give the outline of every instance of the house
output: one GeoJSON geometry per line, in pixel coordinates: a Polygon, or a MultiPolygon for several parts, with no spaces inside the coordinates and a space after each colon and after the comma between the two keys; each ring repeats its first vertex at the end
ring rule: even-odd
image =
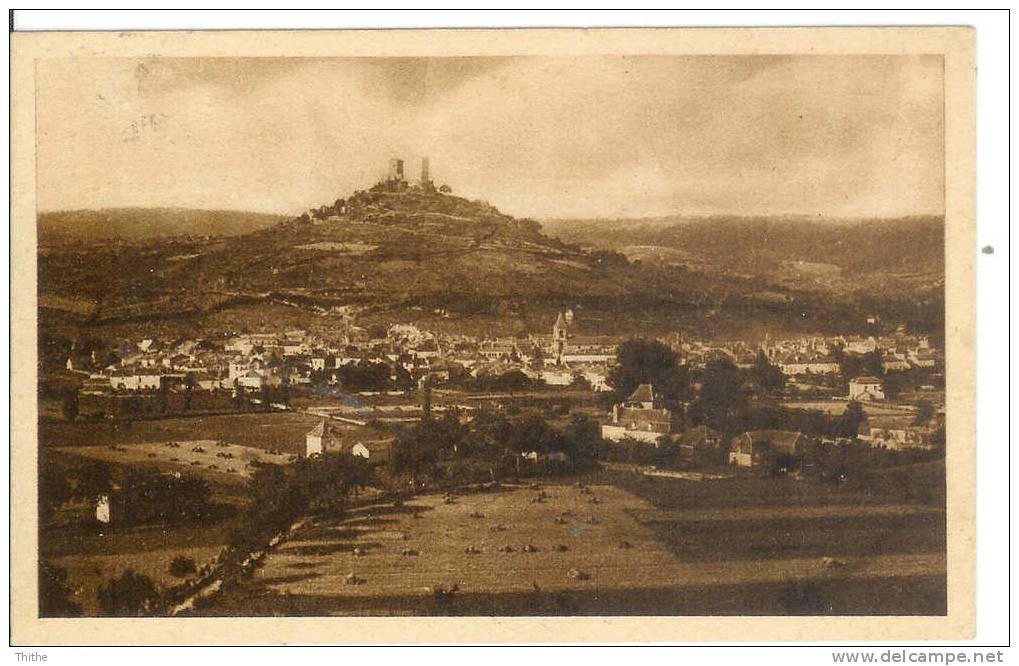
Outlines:
{"type": "Polygon", "coordinates": [[[251,369],[235,379],[237,386],[245,389],[254,390],[259,390],[266,384],[264,375],[257,370],[251,369]]]}
{"type": "Polygon", "coordinates": [[[148,371],[141,369],[133,370],[125,369],[114,372],[109,379],[111,387],[116,390],[127,390],[134,391],[157,390],[160,388],[162,381],[162,375],[158,372],[148,371]]]}
{"type": "Polygon", "coordinates": [[[832,357],[818,354],[808,354],[794,353],[782,357],[778,362],[778,366],[785,375],[794,376],[812,374],[835,374],[839,372],[838,362],[832,357]]]}
{"type": "Polygon", "coordinates": [[[762,467],[777,464],[784,458],[795,464],[801,464],[810,440],[800,432],[776,430],[758,430],[745,432],[733,439],[730,445],[729,463],[741,467],[762,467]]]}
{"type": "Polygon", "coordinates": [[[568,386],[574,382],[574,373],[567,368],[542,370],[539,375],[542,381],[551,386],[568,386]]]}
{"type": "Polygon", "coordinates": [[[874,337],[870,335],[867,339],[853,338],[848,339],[845,344],[845,352],[848,353],[861,355],[874,352],[877,348],[877,343],[874,337]]]}
{"type": "Polygon", "coordinates": [[[869,415],[861,423],[858,431],[860,440],[867,442],[872,446],[897,450],[911,448],[926,448],[929,444],[929,428],[915,425],[915,416],[911,414],[893,414],[891,415],[869,415]]]}
{"type": "Polygon", "coordinates": [[[98,497],[96,503],[95,514],[97,522],[107,524],[111,523],[110,499],[109,495],[103,494],[98,497]]]}
{"type": "Polygon", "coordinates": [[[373,463],[387,463],[390,457],[393,438],[381,437],[377,432],[355,426],[341,424],[330,420],[323,420],[306,434],[306,456],[311,457],[331,452],[344,452],[367,459],[373,463]]]}
{"type": "Polygon", "coordinates": [[[612,412],[612,423],[602,426],[602,438],[617,442],[627,439],[631,439],[656,444],[663,435],[668,435],[672,430],[672,413],[669,409],[662,407],[651,384],[640,384],[625,402],[614,406],[612,412]]]}
{"type": "Polygon", "coordinates": [[[884,400],[885,396],[883,388],[883,382],[878,378],[871,376],[861,376],[849,380],[849,400],[864,401],[877,401],[884,400]]]}
{"type": "Polygon", "coordinates": [[[934,368],[936,365],[936,357],[934,353],[925,349],[919,349],[909,354],[908,358],[912,365],[919,368],[934,368]]]}
{"type": "Polygon", "coordinates": [[[910,369],[910,363],[908,362],[903,354],[895,353],[887,353],[882,356],[882,370],[886,373],[890,371],[904,371],[910,369]]]}
{"type": "Polygon", "coordinates": [[[722,448],[723,438],[720,433],[705,425],[701,425],[689,429],[682,433],[677,442],[680,462],[688,465],[693,464],[697,461],[699,452],[710,451],[718,451],[722,448]]]}

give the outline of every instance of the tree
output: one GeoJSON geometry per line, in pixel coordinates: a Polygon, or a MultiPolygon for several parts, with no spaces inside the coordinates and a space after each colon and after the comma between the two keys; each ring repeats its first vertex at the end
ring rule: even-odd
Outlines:
{"type": "Polygon", "coordinates": [[[65,569],[55,566],[44,560],[40,565],[39,578],[39,616],[44,617],[74,617],[82,615],[82,608],[71,600],[72,592],[67,582],[67,573],[65,569]]]}
{"type": "Polygon", "coordinates": [[[193,396],[196,383],[195,377],[193,372],[187,372],[185,379],[185,386],[184,409],[190,411],[192,407],[193,396]]]}
{"type": "Polygon", "coordinates": [[[75,391],[67,394],[63,400],[62,411],[65,420],[71,422],[75,421],[79,414],[79,404],[78,393],[75,391]]]}
{"type": "Polygon", "coordinates": [[[135,616],[151,612],[160,598],[154,583],[150,578],[142,574],[137,574],[131,569],[127,569],[119,577],[112,579],[106,584],[99,587],[97,591],[97,595],[101,612],[105,615],[118,616],[135,616]]]}
{"type": "Polygon", "coordinates": [[[882,354],[877,350],[860,355],[845,352],[841,347],[837,347],[833,354],[839,365],[840,373],[845,380],[864,375],[883,375],[882,354]]]}
{"type": "Polygon", "coordinates": [[[441,456],[449,457],[465,450],[467,431],[460,423],[457,415],[450,410],[440,419],[432,419],[416,423],[413,427],[401,431],[393,445],[391,464],[396,473],[409,473],[413,475],[427,474],[431,472],[441,456]]]}
{"type": "Polygon", "coordinates": [[[621,403],[642,383],[652,383],[656,393],[667,403],[674,405],[689,392],[689,379],[685,368],[679,365],[676,353],[667,346],[656,340],[647,340],[638,338],[625,341],[620,347],[617,354],[617,365],[609,372],[608,383],[613,387],[616,401],[621,403]]]}
{"type": "Polygon", "coordinates": [[[563,432],[562,440],[565,452],[574,460],[595,457],[601,441],[601,430],[599,424],[583,414],[574,416],[563,432]]]}
{"type": "Polygon", "coordinates": [[[780,368],[769,361],[763,350],[760,350],[755,361],[754,376],[761,388],[767,391],[773,391],[782,389],[785,385],[786,381],[786,377],[780,368]]]}
{"type": "Polygon", "coordinates": [[[747,400],[742,388],[743,378],[739,370],[729,359],[721,358],[708,361],[703,372],[701,392],[695,410],[701,421],[720,431],[727,432],[740,429],[740,422],[747,411],[747,400]]]}
{"type": "Polygon", "coordinates": [[[182,578],[195,573],[197,569],[196,563],[193,558],[181,555],[177,555],[171,562],[169,568],[169,573],[175,577],[182,578]]]}
{"type": "Polygon", "coordinates": [[[866,418],[862,404],[857,401],[852,401],[847,404],[845,412],[841,415],[834,427],[834,434],[839,437],[856,438],[859,433],[859,429],[860,425],[866,418]]]}
{"type": "Polygon", "coordinates": [[[294,483],[300,486],[307,497],[311,508],[328,509],[340,509],[351,494],[358,491],[372,482],[374,475],[374,469],[367,459],[342,452],[325,452],[318,457],[301,459],[295,467],[294,483]]]}
{"type": "Polygon", "coordinates": [[[570,386],[571,389],[576,390],[591,391],[593,388],[591,383],[583,374],[578,374],[574,376],[570,386]]]}
{"type": "Polygon", "coordinates": [[[922,426],[930,422],[935,414],[934,405],[929,400],[923,399],[917,402],[917,412],[914,421],[914,425],[922,426]]]}

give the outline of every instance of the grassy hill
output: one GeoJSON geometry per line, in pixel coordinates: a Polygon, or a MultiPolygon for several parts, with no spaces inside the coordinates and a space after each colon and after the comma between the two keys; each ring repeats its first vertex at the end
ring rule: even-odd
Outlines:
{"type": "MultiPolygon", "coordinates": [[[[567,243],[543,234],[538,223],[505,215],[487,203],[415,189],[390,192],[375,188],[348,197],[345,212],[319,220],[302,216],[239,235],[179,237],[68,248],[50,248],[40,253],[40,299],[48,320],[129,334],[122,329],[165,327],[168,332],[237,330],[264,326],[297,325],[313,329],[339,327],[351,310],[357,311],[359,324],[413,320],[436,329],[472,332],[520,333],[547,330],[557,308],[572,307],[591,331],[624,333],[686,330],[700,334],[741,334],[755,330],[849,330],[863,324],[864,312],[876,311],[935,327],[944,301],[917,299],[916,294],[818,293],[815,279],[762,282],[757,275],[740,270],[715,271],[711,266],[723,264],[730,241],[703,233],[696,247],[686,245],[681,251],[704,262],[630,261],[619,253],[567,243]]],[[[615,241],[604,244],[630,252],[615,241]]],[[[815,241],[803,240],[804,251],[815,241]]]]}
{"type": "Polygon", "coordinates": [[[619,251],[632,260],[684,267],[711,275],[738,275],[770,285],[811,291],[832,297],[857,296],[891,300],[908,293],[923,299],[938,298],[944,287],[944,219],[939,217],[914,217],[890,219],[823,220],[793,217],[775,218],[718,217],[696,218],[665,218],[618,220],[555,220],[544,223],[547,231],[571,243],[619,251]]]}
{"type": "Polygon", "coordinates": [[[40,245],[64,242],[91,242],[114,239],[134,242],[174,236],[234,236],[265,228],[281,221],[283,216],[239,211],[174,208],[111,208],[96,210],[75,210],[40,213],[37,219],[40,245]]]}

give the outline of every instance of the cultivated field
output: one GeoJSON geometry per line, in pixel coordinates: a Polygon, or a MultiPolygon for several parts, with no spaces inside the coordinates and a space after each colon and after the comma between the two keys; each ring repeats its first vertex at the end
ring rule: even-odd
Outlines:
{"type": "Polygon", "coordinates": [[[295,460],[296,454],[289,454],[212,440],[174,440],[123,445],[69,447],[56,449],[62,453],[82,456],[118,465],[133,466],[153,466],[163,470],[197,473],[214,482],[238,482],[246,480],[251,474],[251,463],[286,464],[295,460]]]}
{"type": "Polygon", "coordinates": [[[309,415],[290,412],[272,412],[128,421],[98,422],[73,422],[43,420],[40,424],[40,444],[44,447],[79,447],[139,444],[158,442],[194,440],[215,440],[260,449],[276,449],[289,454],[302,453],[305,449],[305,435],[321,419],[309,415]]]}
{"type": "Polygon", "coordinates": [[[424,496],[403,507],[377,506],[360,509],[340,520],[321,520],[272,552],[252,581],[226,594],[202,613],[274,615],[445,614],[498,615],[587,614],[935,614],[944,612],[945,557],[943,508],[882,502],[850,495],[811,498],[812,490],[781,496],[788,487],[771,479],[770,487],[751,481],[696,482],[658,479],[639,493],[621,489],[627,483],[592,483],[589,494],[570,484],[544,484],[545,502],[533,502],[539,491],[521,487],[460,496],[450,505],[438,496],[424,496]],[[654,499],[680,496],[693,489],[693,507],[685,510],[654,499]],[[719,509],[702,506],[711,498],[741,497],[745,502],[718,502],[719,509]],[[435,593],[456,585],[455,594],[435,593]]]}

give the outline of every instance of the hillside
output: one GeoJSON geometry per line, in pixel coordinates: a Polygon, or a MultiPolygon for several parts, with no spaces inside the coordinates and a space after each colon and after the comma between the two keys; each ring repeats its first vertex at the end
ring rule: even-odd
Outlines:
{"type": "MultiPolygon", "coordinates": [[[[438,329],[479,333],[522,333],[546,330],[558,308],[575,308],[591,331],[617,332],[685,330],[721,334],[767,329],[846,330],[862,324],[863,312],[878,311],[936,326],[940,303],[905,294],[875,302],[858,293],[832,300],[794,283],[764,285],[752,275],[706,271],[673,262],[631,262],[618,253],[582,247],[545,236],[537,222],[512,218],[489,204],[413,188],[390,192],[378,187],[349,196],[341,210],[323,206],[322,220],[306,216],[235,236],[177,238],[41,250],[39,268],[44,325],[87,328],[122,335],[125,328],[164,327],[167,332],[201,330],[209,333],[281,325],[336,329],[353,313],[359,325],[413,320],[438,329]]],[[[692,252],[711,257],[724,253],[724,240],[692,252]]]]}
{"type": "Polygon", "coordinates": [[[173,236],[232,236],[247,233],[279,223],[283,216],[239,211],[174,208],[112,208],[96,210],[76,210],[40,213],[37,219],[40,246],[64,242],[91,242],[113,239],[134,242],[173,236]]]}
{"type": "Polygon", "coordinates": [[[568,242],[621,252],[631,259],[667,265],[680,265],[711,275],[738,275],[772,284],[833,294],[857,293],[891,297],[897,292],[926,292],[944,289],[944,220],[938,217],[915,217],[891,219],[835,220],[790,217],[782,218],[711,217],[693,218],[671,217],[629,220],[555,220],[544,223],[546,230],[568,242]]]}

